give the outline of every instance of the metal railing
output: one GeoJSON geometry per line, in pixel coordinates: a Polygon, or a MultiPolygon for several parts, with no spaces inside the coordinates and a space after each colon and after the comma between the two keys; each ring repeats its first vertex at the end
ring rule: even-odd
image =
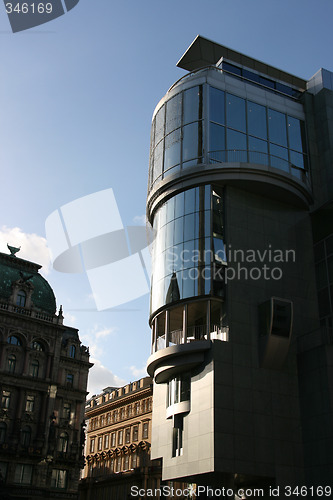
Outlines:
{"type": "Polygon", "coordinates": [[[156,351],[163,349],[168,346],[183,344],[188,343],[195,341],[202,340],[212,340],[229,341],[229,327],[221,327],[217,325],[211,325],[209,329],[206,325],[196,325],[192,326],[188,326],[186,330],[186,337],[182,328],[170,331],[168,334],[164,334],[157,337],[156,346],[156,351]]]}

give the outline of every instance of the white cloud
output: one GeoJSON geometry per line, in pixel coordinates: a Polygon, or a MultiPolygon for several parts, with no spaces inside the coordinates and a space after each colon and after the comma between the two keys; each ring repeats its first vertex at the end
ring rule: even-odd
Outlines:
{"type": "Polygon", "coordinates": [[[99,360],[94,358],[90,358],[90,361],[95,365],[89,370],[88,383],[88,387],[87,389],[89,392],[88,398],[95,394],[100,394],[104,388],[109,386],[114,387],[120,387],[125,385],[126,381],[120,378],[103,365],[99,360]]]}
{"type": "Polygon", "coordinates": [[[4,253],[9,253],[7,246],[7,242],[10,246],[21,247],[21,249],[17,256],[23,259],[29,260],[43,266],[41,270],[42,273],[47,275],[51,268],[51,261],[46,239],[34,233],[24,233],[21,228],[17,227],[11,228],[3,225],[0,229],[0,251],[4,253]]]}
{"type": "Polygon", "coordinates": [[[145,225],[146,223],[146,215],[144,214],[142,215],[138,215],[133,218],[133,222],[140,225],[145,225]]]}
{"type": "Polygon", "coordinates": [[[146,368],[146,366],[140,369],[138,368],[134,365],[133,365],[129,367],[130,370],[136,379],[139,379],[148,376],[146,368]]]}
{"type": "Polygon", "coordinates": [[[110,327],[112,328],[106,328],[99,330],[95,333],[95,338],[97,339],[104,338],[110,335],[116,331],[118,329],[110,327]]]}

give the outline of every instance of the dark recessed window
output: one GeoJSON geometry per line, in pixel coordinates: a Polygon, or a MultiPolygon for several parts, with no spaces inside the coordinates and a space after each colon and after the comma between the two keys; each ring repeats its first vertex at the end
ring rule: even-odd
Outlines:
{"type": "Polygon", "coordinates": [[[7,426],[5,422],[0,422],[0,444],[4,443],[6,438],[7,426]]]}
{"type": "Polygon", "coordinates": [[[35,400],[35,396],[33,395],[28,395],[26,401],[26,406],[25,411],[28,412],[33,412],[34,410],[35,400]]]}
{"type": "Polygon", "coordinates": [[[33,377],[38,377],[39,371],[39,361],[36,359],[35,359],[31,361],[29,371],[29,375],[33,377]]]}
{"type": "Polygon", "coordinates": [[[31,345],[32,350],[43,351],[43,347],[40,342],[36,341],[33,341],[31,345]]]}
{"type": "Polygon", "coordinates": [[[31,441],[31,428],[28,426],[26,426],[22,428],[21,433],[21,444],[23,447],[27,447],[30,445],[31,441]]]}
{"type": "Polygon", "coordinates": [[[4,390],[3,392],[2,390],[2,395],[1,406],[2,408],[7,409],[10,407],[10,403],[11,395],[10,391],[8,391],[4,390]]]}
{"type": "Polygon", "coordinates": [[[32,474],[32,469],[33,471],[32,465],[24,464],[17,464],[16,466],[15,473],[14,482],[18,484],[31,484],[32,474]]]}
{"type": "Polygon", "coordinates": [[[25,307],[26,301],[26,293],[22,290],[20,290],[17,295],[16,304],[17,306],[21,307],[25,307]]]}
{"type": "Polygon", "coordinates": [[[16,361],[16,356],[12,354],[8,356],[7,361],[7,371],[10,373],[15,373],[16,361]]]}
{"type": "Polygon", "coordinates": [[[60,434],[58,442],[58,451],[65,453],[68,451],[68,444],[69,438],[67,433],[65,432],[64,432],[60,434]]]}
{"type": "Polygon", "coordinates": [[[14,345],[21,346],[22,344],[19,338],[13,335],[9,337],[8,336],[7,342],[12,345],[14,345]]]}
{"type": "Polygon", "coordinates": [[[68,373],[66,377],[66,385],[71,387],[73,386],[74,376],[73,374],[69,373],[68,373]]]}
{"type": "Polygon", "coordinates": [[[71,358],[75,358],[76,349],[75,345],[71,345],[69,349],[69,355],[71,358]]]}

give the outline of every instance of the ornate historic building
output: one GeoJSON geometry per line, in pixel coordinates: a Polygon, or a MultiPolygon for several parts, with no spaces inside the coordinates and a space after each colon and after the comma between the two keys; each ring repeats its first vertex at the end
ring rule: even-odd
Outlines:
{"type": "Polygon", "coordinates": [[[0,420],[0,498],[32,500],[44,498],[51,498],[76,499],[80,470],[83,466],[84,424],[84,410],[88,372],[90,366],[88,349],[81,344],[77,329],[63,325],[62,307],[57,314],[54,294],[49,284],[38,272],[41,266],[16,257],[17,249],[10,247],[11,255],[0,253],[0,383],[1,397],[0,420]]]}
{"type": "Polygon", "coordinates": [[[80,495],[80,500],[88,500],[92,497],[96,500],[125,500],[131,497],[131,487],[134,495],[141,490],[147,491],[161,488],[161,469],[159,460],[151,461],[150,455],[151,435],[152,400],[153,400],[152,381],[151,377],[146,377],[120,388],[107,387],[103,393],[93,397],[87,402],[86,411],[87,434],[86,447],[86,464],[79,487],[80,495]]]}

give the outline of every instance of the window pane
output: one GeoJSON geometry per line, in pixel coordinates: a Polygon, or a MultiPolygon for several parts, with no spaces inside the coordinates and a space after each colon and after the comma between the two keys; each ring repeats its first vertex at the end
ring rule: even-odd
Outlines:
{"type": "Polygon", "coordinates": [[[225,125],[225,94],[224,92],[213,87],[210,87],[209,92],[209,119],[220,124],[225,125]]]}
{"type": "Polygon", "coordinates": [[[298,153],[290,150],[290,163],[294,166],[304,169],[304,157],[302,153],[298,153]]]}
{"type": "Polygon", "coordinates": [[[163,155],[163,145],[164,145],[163,141],[156,146],[154,154],[154,165],[153,178],[154,182],[162,173],[163,155]]]}
{"type": "Polygon", "coordinates": [[[164,171],[165,171],[174,166],[180,163],[181,139],[181,133],[180,129],[179,129],[166,136],[165,141],[164,165],[164,171]]]}
{"type": "Polygon", "coordinates": [[[250,162],[262,164],[268,165],[268,145],[266,141],[249,136],[248,140],[250,155],[249,153],[249,158],[250,162]]]}
{"type": "Polygon", "coordinates": [[[164,128],[165,110],[165,106],[161,106],[163,107],[157,112],[155,120],[155,144],[159,144],[157,143],[163,138],[164,134],[164,128]]]}
{"type": "Polygon", "coordinates": [[[209,157],[211,161],[220,162],[225,161],[225,148],[226,150],[225,143],[225,127],[210,122],[209,135],[209,149],[210,153],[209,157]]]}
{"type": "Polygon", "coordinates": [[[195,189],[190,189],[186,191],[185,192],[185,209],[184,213],[187,214],[191,213],[195,211],[195,189]]]}
{"type": "Polygon", "coordinates": [[[244,99],[234,96],[230,94],[227,94],[227,126],[245,132],[246,130],[245,100],[244,99]]]}
{"type": "Polygon", "coordinates": [[[201,148],[199,144],[199,135],[198,124],[197,122],[183,127],[183,161],[186,161],[201,156],[202,152],[201,153],[201,148]]]}
{"type": "Polygon", "coordinates": [[[184,91],[184,124],[196,121],[200,118],[199,87],[197,86],[184,91]]]}
{"type": "Polygon", "coordinates": [[[181,192],[175,196],[175,218],[177,218],[184,215],[184,192],[181,192]]]}
{"type": "Polygon", "coordinates": [[[288,129],[289,147],[292,149],[301,152],[306,150],[303,148],[303,144],[305,144],[305,138],[304,123],[297,119],[292,117],[288,116],[288,129]]]}
{"type": "Polygon", "coordinates": [[[265,107],[252,102],[248,100],[247,105],[248,132],[248,133],[263,139],[267,139],[267,128],[266,111],[265,107]]]}
{"type": "Polygon", "coordinates": [[[181,126],[181,117],[182,105],[181,98],[182,96],[180,92],[166,103],[166,119],[165,134],[167,134],[181,126]]]}
{"type": "Polygon", "coordinates": [[[269,137],[269,141],[287,147],[286,119],[286,115],[277,111],[268,108],[269,137]]]}
{"type": "Polygon", "coordinates": [[[228,160],[230,162],[247,162],[247,152],[246,135],[239,132],[233,130],[227,129],[227,138],[228,160]]]}
{"type": "Polygon", "coordinates": [[[278,168],[287,172],[289,172],[288,154],[288,150],[285,148],[272,144],[270,144],[270,160],[271,166],[278,168]]]}

